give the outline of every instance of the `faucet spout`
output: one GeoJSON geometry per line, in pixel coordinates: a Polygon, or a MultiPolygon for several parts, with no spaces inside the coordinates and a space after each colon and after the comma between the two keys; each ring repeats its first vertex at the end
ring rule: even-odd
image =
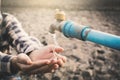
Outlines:
{"type": "Polygon", "coordinates": [[[64,22],[66,18],[64,11],[62,11],[58,9],[56,9],[55,18],[56,21],[52,24],[50,25],[49,32],[53,34],[54,34],[56,30],[61,32],[61,27],[64,22]]]}
{"type": "Polygon", "coordinates": [[[62,21],[60,22],[57,21],[55,22],[54,23],[50,25],[49,32],[53,34],[56,32],[54,31],[57,31],[62,32],[62,28],[65,23],[65,21],[62,21]]]}

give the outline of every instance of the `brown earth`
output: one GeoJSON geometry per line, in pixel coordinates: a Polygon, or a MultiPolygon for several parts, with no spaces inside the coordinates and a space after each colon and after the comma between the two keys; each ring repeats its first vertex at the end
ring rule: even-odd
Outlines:
{"type": "MultiPolygon", "coordinates": [[[[61,46],[66,50],[62,53],[68,58],[67,62],[63,68],[61,68],[54,73],[50,74],[41,75],[37,75],[37,80],[120,80],[120,52],[103,46],[93,43],[89,42],[85,42],[75,39],[70,39],[63,36],[64,35],[56,31],[57,36],[57,40],[60,46],[61,46]]],[[[44,8],[5,8],[5,11],[10,13],[17,17],[22,24],[26,32],[28,32],[29,35],[37,37],[44,45],[53,44],[53,40],[51,36],[48,31],[49,31],[49,27],[52,22],[53,24],[54,18],[54,9],[44,8]]],[[[118,11],[89,11],[83,10],[85,11],[69,10],[64,10],[67,15],[67,18],[73,21],[83,25],[88,25],[97,30],[104,31],[102,32],[107,32],[112,34],[119,35],[120,37],[120,12],[118,11]]],[[[30,78],[25,77],[24,76],[25,80],[36,80],[35,77],[30,79],[30,78]]]]}

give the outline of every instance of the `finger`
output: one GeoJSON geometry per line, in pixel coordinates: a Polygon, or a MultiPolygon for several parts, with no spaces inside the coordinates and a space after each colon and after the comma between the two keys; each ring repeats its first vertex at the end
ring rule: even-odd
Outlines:
{"type": "Polygon", "coordinates": [[[59,68],[59,64],[58,66],[57,61],[56,59],[53,59],[50,64],[46,65],[49,67],[41,72],[43,73],[47,73],[52,72],[59,68]]]}
{"type": "Polygon", "coordinates": [[[55,50],[57,53],[62,52],[65,50],[61,47],[59,46],[57,46],[56,45],[55,50]]]}
{"type": "Polygon", "coordinates": [[[55,64],[57,64],[57,59],[52,59],[50,64],[48,65],[51,66],[55,64]]]}
{"type": "Polygon", "coordinates": [[[32,65],[31,69],[35,69],[46,65],[50,64],[50,61],[48,60],[42,60],[34,62],[33,63],[33,67],[32,65]]]}
{"type": "Polygon", "coordinates": [[[29,71],[28,72],[27,74],[32,74],[45,73],[47,70],[48,72],[49,67],[50,66],[47,65],[43,66],[39,68],[29,71]]]}
{"type": "Polygon", "coordinates": [[[56,70],[57,68],[58,70],[59,66],[58,64],[54,64],[54,66],[52,68],[56,70]]]}
{"type": "Polygon", "coordinates": [[[67,60],[67,58],[66,57],[59,54],[57,54],[57,56],[58,58],[63,60],[64,64],[67,60]]]}
{"type": "Polygon", "coordinates": [[[57,64],[51,65],[53,66],[46,65],[38,69],[33,70],[27,73],[30,74],[34,74],[43,73],[47,73],[54,72],[58,67],[58,65],[57,64]]]}
{"type": "Polygon", "coordinates": [[[51,62],[47,60],[43,60],[41,61],[33,62],[32,65],[27,65],[18,63],[18,64],[20,67],[21,71],[25,72],[33,70],[41,67],[49,64],[51,62]]]}
{"type": "Polygon", "coordinates": [[[59,65],[57,64],[52,65],[47,71],[44,72],[47,73],[53,72],[59,68],[59,65]]]}
{"type": "Polygon", "coordinates": [[[63,59],[58,59],[58,65],[61,67],[63,67],[64,63],[62,60],[63,59]]]}
{"type": "Polygon", "coordinates": [[[54,59],[50,61],[52,62],[49,64],[48,65],[51,71],[51,67],[53,69],[57,69],[59,67],[58,62],[58,60],[54,59]]]}
{"type": "Polygon", "coordinates": [[[55,49],[56,52],[61,52],[65,50],[62,48],[63,47],[52,45],[47,46],[49,49],[49,51],[53,51],[55,49]]]}
{"type": "Polygon", "coordinates": [[[18,55],[18,62],[22,64],[32,64],[32,61],[31,60],[26,54],[22,53],[18,55]]]}

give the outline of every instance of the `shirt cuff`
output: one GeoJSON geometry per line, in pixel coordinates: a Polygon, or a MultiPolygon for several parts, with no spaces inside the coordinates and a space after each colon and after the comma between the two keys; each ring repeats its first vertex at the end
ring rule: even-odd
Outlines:
{"type": "Polygon", "coordinates": [[[16,59],[16,56],[13,56],[10,61],[10,73],[13,74],[17,74],[19,71],[17,65],[16,67],[12,65],[14,64],[12,61],[12,59],[16,59]]]}
{"type": "Polygon", "coordinates": [[[13,57],[14,56],[9,55],[5,55],[1,60],[1,65],[0,63],[1,67],[0,70],[1,68],[1,72],[3,72],[7,73],[12,74],[11,69],[11,62],[10,62],[13,57]]]}

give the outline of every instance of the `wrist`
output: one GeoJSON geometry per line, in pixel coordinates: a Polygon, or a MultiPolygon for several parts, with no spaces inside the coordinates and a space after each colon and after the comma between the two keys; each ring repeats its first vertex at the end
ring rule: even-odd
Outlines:
{"type": "Polygon", "coordinates": [[[35,61],[38,55],[39,51],[40,50],[33,50],[29,55],[30,59],[33,61],[35,61]]]}
{"type": "Polygon", "coordinates": [[[28,52],[27,55],[29,56],[33,53],[39,49],[35,49],[33,50],[28,52]]]}
{"type": "Polygon", "coordinates": [[[33,51],[31,51],[27,53],[28,57],[33,51]]]}

